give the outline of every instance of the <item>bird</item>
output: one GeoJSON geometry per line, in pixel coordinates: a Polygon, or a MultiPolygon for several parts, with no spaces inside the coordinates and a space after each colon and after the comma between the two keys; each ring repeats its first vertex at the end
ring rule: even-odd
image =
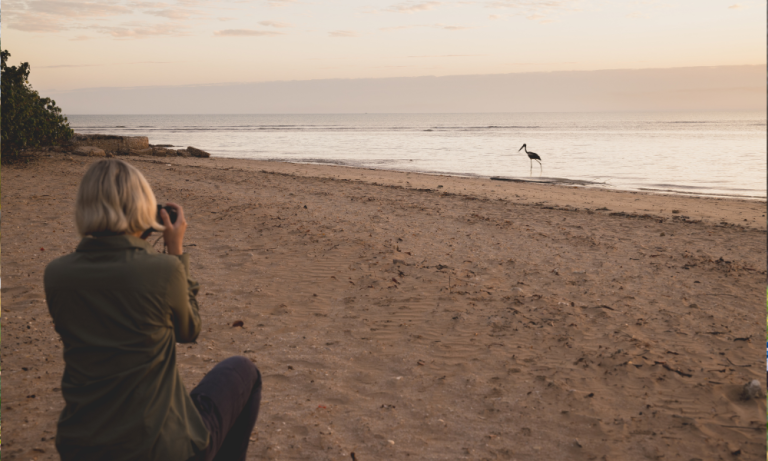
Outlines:
{"type": "Polygon", "coordinates": [[[540,164],[541,171],[543,171],[543,169],[540,156],[537,154],[533,152],[528,152],[527,149],[526,144],[523,144],[521,148],[518,151],[525,149],[525,152],[531,161],[531,169],[532,167],[532,161],[535,160],[540,164]]]}

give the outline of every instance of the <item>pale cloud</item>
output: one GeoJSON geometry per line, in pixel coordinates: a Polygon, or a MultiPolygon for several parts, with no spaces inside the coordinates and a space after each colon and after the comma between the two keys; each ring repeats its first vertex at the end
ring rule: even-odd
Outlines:
{"type": "Polygon", "coordinates": [[[119,65],[155,64],[172,64],[177,62],[165,61],[141,61],[137,62],[111,63],[89,64],[67,64],[59,65],[37,66],[36,69],[52,69],[71,68],[94,67],[100,67],[110,65],[110,66],[119,65]]]}
{"type": "MultiPolygon", "coordinates": [[[[156,23],[145,19],[140,23],[133,25],[120,24],[120,19],[130,17],[135,20],[137,13],[173,21],[178,23],[199,18],[205,14],[202,10],[193,8],[197,6],[206,6],[210,4],[196,0],[174,0],[167,2],[137,1],[125,0],[87,1],[30,0],[26,1],[9,0],[3,2],[5,16],[7,27],[28,32],[59,32],[69,30],[96,30],[118,38],[139,37],[154,35],[181,35],[181,29],[177,26],[156,23]]],[[[76,40],[85,40],[80,35],[76,40]]]]}
{"type": "Polygon", "coordinates": [[[82,41],[89,40],[93,37],[91,37],[84,35],[79,35],[71,39],[69,40],[71,41],[82,41]]]}
{"type": "Polygon", "coordinates": [[[105,2],[77,2],[65,1],[38,0],[34,1],[26,2],[28,10],[43,14],[80,18],[85,17],[101,17],[125,14],[130,14],[132,10],[122,5],[105,2]]]}
{"type": "Polygon", "coordinates": [[[547,0],[543,1],[531,0],[492,0],[483,2],[485,6],[489,8],[525,10],[531,13],[537,13],[541,14],[546,12],[561,11],[573,11],[580,10],[584,0],[547,0]]]}
{"type": "Polygon", "coordinates": [[[739,4],[735,4],[728,7],[730,9],[739,9],[744,7],[743,5],[739,4]]]}
{"type": "Polygon", "coordinates": [[[79,20],[99,18],[130,14],[132,10],[120,4],[101,2],[83,2],[40,0],[25,2],[3,2],[3,9],[5,22],[9,28],[28,32],[56,32],[79,27],[79,20]]]}
{"type": "Polygon", "coordinates": [[[500,19],[503,17],[499,15],[489,15],[489,19],[491,20],[495,20],[500,19]]]}
{"type": "Polygon", "coordinates": [[[577,64],[577,62],[509,62],[511,63],[506,63],[504,64],[515,65],[536,65],[534,66],[543,65],[552,65],[573,64],[577,64]]]}
{"type": "Polygon", "coordinates": [[[422,24],[412,25],[394,26],[381,28],[378,30],[385,31],[402,30],[414,28],[434,28],[453,31],[462,30],[472,29],[474,27],[463,26],[449,25],[437,23],[438,24],[422,24]]]}
{"type": "Polygon", "coordinates": [[[282,33],[274,31],[267,31],[247,29],[229,29],[227,30],[215,31],[213,35],[220,37],[245,37],[268,36],[283,35],[282,33]]]}
{"type": "Polygon", "coordinates": [[[584,0],[546,0],[542,1],[532,0],[492,0],[481,2],[485,7],[497,9],[508,9],[512,10],[512,15],[517,16],[523,16],[530,20],[543,24],[555,22],[552,16],[558,13],[579,11],[583,10],[584,0]]]}
{"type": "Polygon", "coordinates": [[[262,21],[258,23],[263,26],[279,28],[288,28],[293,26],[291,24],[274,21],[262,21]]]}
{"type": "Polygon", "coordinates": [[[481,54],[463,55],[456,55],[448,54],[446,55],[420,55],[406,56],[409,58],[445,58],[466,57],[473,57],[486,56],[481,54]]]}
{"type": "Polygon", "coordinates": [[[225,17],[219,17],[218,20],[224,22],[235,20],[237,18],[225,17]]]}
{"type": "Polygon", "coordinates": [[[441,5],[443,2],[433,1],[429,1],[427,2],[416,3],[412,2],[406,2],[393,5],[388,8],[387,7],[387,11],[404,13],[412,13],[429,10],[441,5]]]}
{"type": "Polygon", "coordinates": [[[185,28],[175,24],[169,24],[148,25],[138,25],[134,26],[128,25],[108,27],[101,27],[97,28],[98,31],[110,35],[115,38],[122,39],[133,38],[137,39],[146,38],[154,36],[172,36],[187,35],[185,28]]]}
{"type": "Polygon", "coordinates": [[[137,2],[129,2],[130,5],[136,8],[165,8],[169,6],[169,4],[161,2],[149,2],[139,1],[137,2]]]}
{"type": "Polygon", "coordinates": [[[277,7],[284,6],[296,3],[298,1],[296,0],[267,0],[267,4],[271,7],[277,7]]]}
{"type": "Polygon", "coordinates": [[[68,29],[68,23],[58,18],[47,15],[41,15],[28,12],[14,14],[8,12],[5,16],[4,23],[9,25],[5,27],[26,32],[57,32],[68,29]]]}
{"type": "Polygon", "coordinates": [[[331,37],[340,38],[346,38],[357,37],[357,33],[353,31],[341,30],[337,30],[339,31],[333,31],[329,32],[329,36],[331,37]]]}
{"type": "Polygon", "coordinates": [[[60,65],[40,66],[36,66],[36,69],[49,69],[70,68],[92,67],[100,66],[100,64],[85,64],[81,65],[60,65]]]}
{"type": "Polygon", "coordinates": [[[162,9],[164,10],[150,11],[146,11],[143,13],[156,16],[176,20],[182,20],[190,18],[192,16],[201,14],[200,12],[191,10],[183,9],[162,9]]]}
{"type": "Polygon", "coordinates": [[[484,2],[486,6],[494,8],[561,8],[571,3],[578,3],[578,0],[550,0],[546,1],[526,0],[493,0],[484,2]]]}
{"type": "Polygon", "coordinates": [[[379,30],[384,31],[402,30],[421,27],[428,27],[430,26],[425,24],[423,25],[411,25],[393,26],[380,28],[379,30]]]}

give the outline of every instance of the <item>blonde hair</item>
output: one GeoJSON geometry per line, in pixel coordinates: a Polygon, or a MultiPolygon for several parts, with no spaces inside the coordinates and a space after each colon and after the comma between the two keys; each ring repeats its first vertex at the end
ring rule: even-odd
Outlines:
{"type": "Polygon", "coordinates": [[[105,159],[92,164],[85,174],[81,181],[76,200],[75,220],[78,232],[82,236],[99,232],[124,233],[133,234],[151,227],[162,232],[165,228],[156,222],[157,202],[150,186],[140,171],[131,165],[116,159],[105,159]]]}

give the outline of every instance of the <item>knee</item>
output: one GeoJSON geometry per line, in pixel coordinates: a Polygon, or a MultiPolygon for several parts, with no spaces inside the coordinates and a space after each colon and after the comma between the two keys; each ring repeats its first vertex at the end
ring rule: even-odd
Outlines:
{"type": "Polygon", "coordinates": [[[241,371],[244,375],[248,376],[253,383],[255,387],[261,388],[262,381],[260,372],[254,363],[246,357],[242,356],[234,356],[227,359],[231,366],[241,371]]]}

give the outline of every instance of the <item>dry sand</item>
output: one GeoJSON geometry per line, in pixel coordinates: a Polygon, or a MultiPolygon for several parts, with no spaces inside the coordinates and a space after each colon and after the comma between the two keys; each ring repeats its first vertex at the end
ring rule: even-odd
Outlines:
{"type": "MultiPolygon", "coordinates": [[[[188,390],[218,361],[239,353],[253,359],[264,375],[263,407],[251,444],[248,459],[339,460],[421,459],[622,460],[764,459],[766,399],[741,400],[742,385],[756,378],[765,389],[766,201],[704,199],[321,166],[220,159],[126,159],[143,170],[160,200],[183,204],[190,224],[186,241],[194,276],[201,284],[200,302],[204,328],[196,344],[178,346],[179,366],[188,390]]],[[[24,168],[4,167],[2,191],[3,401],[3,455],[8,459],[57,459],[53,438],[62,400],[58,387],[63,366],[60,343],[47,313],[42,286],[43,269],[50,260],[72,251],[78,242],[73,223],[73,203],[79,180],[91,160],[58,156],[24,168]]]]}

